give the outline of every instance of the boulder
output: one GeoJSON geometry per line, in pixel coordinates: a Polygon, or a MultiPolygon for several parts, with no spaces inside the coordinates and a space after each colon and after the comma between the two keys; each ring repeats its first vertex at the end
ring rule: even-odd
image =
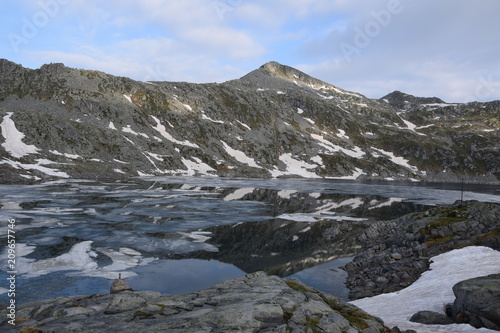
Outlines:
{"type": "Polygon", "coordinates": [[[484,327],[495,330],[500,330],[500,274],[494,274],[488,276],[471,279],[457,283],[453,288],[456,299],[453,304],[452,311],[452,317],[458,322],[466,322],[477,328],[484,327]]]}
{"type": "Polygon", "coordinates": [[[431,311],[419,311],[410,318],[410,321],[423,324],[432,325],[445,325],[452,324],[455,322],[450,318],[446,316],[446,315],[431,311]]]}

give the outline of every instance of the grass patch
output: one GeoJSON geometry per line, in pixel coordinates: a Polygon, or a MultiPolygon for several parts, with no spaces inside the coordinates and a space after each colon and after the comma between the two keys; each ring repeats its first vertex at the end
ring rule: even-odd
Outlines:
{"type": "Polygon", "coordinates": [[[432,231],[438,228],[442,227],[446,227],[456,223],[467,221],[467,217],[452,217],[446,216],[448,217],[439,217],[432,221],[427,224],[424,228],[420,230],[420,233],[426,235],[430,235],[432,231]]]}
{"type": "Polygon", "coordinates": [[[314,292],[316,291],[312,289],[299,282],[298,280],[294,279],[286,279],[285,282],[289,287],[297,291],[302,292],[314,292]]]}
{"type": "Polygon", "coordinates": [[[484,235],[480,236],[477,240],[479,242],[483,242],[489,239],[495,239],[500,238],[500,228],[497,228],[484,235]]]}
{"type": "Polygon", "coordinates": [[[323,295],[321,295],[322,299],[334,310],[336,311],[350,322],[351,325],[362,330],[369,328],[370,326],[364,319],[372,320],[374,318],[368,314],[360,309],[350,306],[344,303],[340,300],[333,299],[329,299],[323,295]]]}
{"type": "Polygon", "coordinates": [[[446,235],[448,236],[441,237],[437,237],[429,239],[426,243],[428,247],[430,247],[436,245],[440,245],[450,243],[453,237],[452,235],[446,235]]]}
{"type": "Polygon", "coordinates": [[[322,315],[317,316],[319,317],[314,317],[306,316],[306,321],[305,328],[307,332],[309,329],[312,330],[313,333],[320,332],[324,332],[318,326],[320,321],[322,317],[322,315]]]}
{"type": "Polygon", "coordinates": [[[455,223],[466,221],[468,219],[465,217],[441,217],[434,220],[427,225],[428,228],[436,228],[446,226],[448,226],[455,223]]]}

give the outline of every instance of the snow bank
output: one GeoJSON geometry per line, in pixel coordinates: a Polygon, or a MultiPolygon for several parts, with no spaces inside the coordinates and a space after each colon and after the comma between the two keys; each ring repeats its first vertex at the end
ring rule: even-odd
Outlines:
{"type": "Polygon", "coordinates": [[[225,122],[221,120],[215,120],[209,117],[205,114],[202,114],[202,119],[205,120],[211,121],[211,122],[220,124],[224,124],[225,122]]]}
{"type": "Polygon", "coordinates": [[[153,129],[154,129],[160,133],[163,137],[170,141],[170,142],[195,148],[199,148],[199,146],[186,140],[184,141],[180,141],[172,137],[166,130],[165,126],[161,124],[160,120],[157,118],[153,116],[151,116],[153,119],[157,124],[153,129]]]}
{"type": "Polygon", "coordinates": [[[11,166],[16,169],[21,168],[27,170],[36,170],[46,174],[52,176],[63,178],[70,178],[70,176],[66,173],[58,170],[45,167],[42,165],[51,164],[56,164],[56,162],[51,161],[47,160],[39,159],[37,164],[25,164],[20,162],[12,161],[8,159],[4,159],[3,161],[0,161],[0,164],[7,164],[11,166]]]}
{"type": "Polygon", "coordinates": [[[122,131],[126,133],[129,133],[136,136],[140,136],[139,135],[149,139],[149,136],[147,134],[143,133],[139,133],[134,131],[131,127],[131,125],[127,125],[126,127],[122,127],[122,131]]]}
{"type": "Polygon", "coordinates": [[[382,318],[388,327],[398,326],[402,330],[413,329],[420,333],[461,332],[497,332],[489,329],[476,329],[468,324],[442,325],[426,325],[410,322],[411,316],[419,311],[431,311],[443,313],[445,305],[453,302],[455,298],[452,289],[455,284],[461,281],[481,276],[500,273],[500,252],[486,247],[467,247],[462,249],[454,250],[431,258],[431,263],[429,271],[423,273],[419,279],[408,287],[400,291],[354,301],[350,302],[372,315],[382,318]]]}
{"type": "Polygon", "coordinates": [[[13,112],[8,112],[0,125],[2,135],[5,139],[5,141],[2,145],[5,149],[8,152],[15,158],[21,158],[29,154],[35,154],[38,152],[38,148],[33,145],[27,145],[21,141],[24,139],[25,135],[17,129],[14,122],[11,118],[13,112]]]}
{"type": "Polygon", "coordinates": [[[291,153],[287,153],[280,156],[279,160],[286,165],[286,170],[284,173],[276,168],[271,171],[273,177],[277,177],[283,175],[295,175],[300,176],[306,178],[319,178],[319,176],[313,172],[309,171],[309,169],[313,169],[317,168],[317,165],[307,163],[303,161],[293,158],[291,153]]]}
{"type": "MultiPolygon", "coordinates": [[[[371,148],[376,151],[377,151],[382,154],[389,158],[393,163],[400,165],[415,172],[419,172],[418,168],[410,164],[408,160],[403,157],[397,156],[392,152],[387,151],[373,147],[371,148]]],[[[372,154],[376,157],[378,157],[377,154],[372,154]]]]}
{"type": "Polygon", "coordinates": [[[244,152],[231,148],[228,144],[221,140],[221,142],[223,145],[226,152],[238,161],[245,164],[249,165],[251,167],[260,168],[259,164],[258,166],[255,160],[247,156],[244,152]]]}
{"type": "MultiPolygon", "coordinates": [[[[329,141],[324,138],[323,136],[315,134],[311,134],[311,137],[318,142],[318,144],[326,149],[328,153],[334,153],[341,152],[349,156],[356,158],[362,158],[365,154],[361,148],[357,146],[354,147],[353,150],[349,150],[337,145],[336,145],[329,141]]],[[[345,138],[345,132],[341,130],[340,129],[341,136],[345,138]]]]}
{"type": "Polygon", "coordinates": [[[186,166],[187,170],[178,170],[177,173],[185,173],[185,174],[193,176],[198,174],[207,175],[213,175],[213,173],[217,171],[211,167],[207,164],[202,162],[199,158],[193,157],[190,158],[193,160],[182,158],[182,163],[186,166]]]}

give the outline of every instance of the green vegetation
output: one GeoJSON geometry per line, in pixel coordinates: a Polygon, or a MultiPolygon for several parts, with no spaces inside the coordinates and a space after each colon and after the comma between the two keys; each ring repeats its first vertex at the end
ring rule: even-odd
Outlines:
{"type": "Polygon", "coordinates": [[[429,223],[426,227],[426,229],[430,230],[441,227],[448,226],[455,223],[466,221],[468,219],[465,217],[441,217],[436,219],[429,223]]]}
{"type": "Polygon", "coordinates": [[[295,279],[286,279],[285,282],[289,287],[297,291],[302,292],[315,292],[315,290],[306,286],[295,279]]]}
{"type": "Polygon", "coordinates": [[[305,327],[306,331],[310,329],[314,333],[319,333],[324,331],[318,327],[320,321],[322,317],[322,315],[321,314],[316,317],[306,316],[306,322],[305,327]]]}
{"type": "Polygon", "coordinates": [[[497,228],[482,236],[478,238],[478,242],[481,243],[487,240],[492,239],[496,239],[500,238],[500,228],[497,228]]]}
{"type": "Polygon", "coordinates": [[[428,247],[430,247],[436,245],[441,245],[449,243],[452,240],[453,236],[451,235],[447,235],[442,237],[436,236],[431,236],[431,237],[426,243],[428,247]]]}
{"type": "Polygon", "coordinates": [[[351,325],[356,327],[362,330],[366,329],[370,327],[368,323],[364,319],[370,320],[374,318],[368,314],[360,309],[354,307],[346,304],[339,299],[332,298],[328,298],[321,294],[322,299],[334,310],[336,311],[350,322],[351,325]]]}

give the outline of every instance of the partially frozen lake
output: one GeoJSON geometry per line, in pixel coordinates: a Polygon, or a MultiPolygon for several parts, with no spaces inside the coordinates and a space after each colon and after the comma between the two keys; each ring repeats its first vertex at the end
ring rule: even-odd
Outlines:
{"type": "MultiPolygon", "coordinates": [[[[16,297],[18,303],[59,296],[108,292],[111,281],[121,274],[134,289],[153,290],[174,294],[193,292],[258,269],[263,269],[297,259],[301,247],[315,242],[310,228],[314,224],[392,218],[433,205],[453,203],[461,198],[461,184],[435,184],[305,179],[236,179],[181,177],[140,178],[126,183],[102,183],[93,181],[67,180],[30,186],[18,185],[0,185],[0,256],[1,260],[0,281],[7,281],[7,242],[6,233],[8,220],[15,219],[17,284],[16,297]],[[281,234],[263,232],[265,226],[299,222],[302,227],[285,239],[268,240],[273,243],[286,242],[294,252],[269,250],[269,256],[262,260],[251,245],[245,247],[245,242],[255,242],[255,238],[243,236],[242,230],[255,236],[268,237],[281,234]],[[237,258],[230,258],[227,253],[218,259],[219,244],[211,242],[212,232],[205,230],[215,226],[229,226],[225,239],[234,239],[237,258]]],[[[343,297],[347,295],[342,279],[346,277],[338,267],[346,263],[349,258],[322,257],[320,252],[316,263],[280,271],[282,276],[296,277],[321,290],[343,297]]],[[[500,202],[498,186],[465,184],[463,199],[491,202],[500,202]]],[[[0,305],[8,301],[5,282],[0,285],[0,305]]]]}

